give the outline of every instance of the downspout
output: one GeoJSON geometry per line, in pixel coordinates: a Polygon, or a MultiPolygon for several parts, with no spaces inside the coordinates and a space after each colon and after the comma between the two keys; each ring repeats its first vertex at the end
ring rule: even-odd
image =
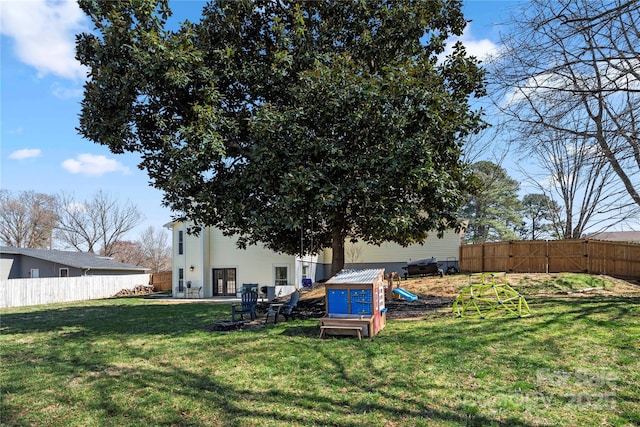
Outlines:
{"type": "Polygon", "coordinates": [[[206,280],[206,272],[207,268],[205,268],[205,231],[205,227],[201,226],[200,236],[201,244],[201,287],[202,297],[205,298],[206,286],[205,288],[206,280]]]}
{"type": "Polygon", "coordinates": [[[186,229],[186,225],[183,221],[182,225],[183,237],[183,252],[182,256],[183,274],[183,287],[184,297],[186,297],[186,289],[187,275],[189,271],[187,264],[187,254],[188,238],[188,234],[186,229]]]}

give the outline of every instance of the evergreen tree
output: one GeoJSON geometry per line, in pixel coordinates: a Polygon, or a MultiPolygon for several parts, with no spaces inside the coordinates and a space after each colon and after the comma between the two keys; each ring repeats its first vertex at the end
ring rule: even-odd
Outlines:
{"type": "Polygon", "coordinates": [[[516,229],[522,223],[521,210],[521,203],[518,197],[519,183],[509,177],[505,169],[500,166],[488,161],[481,161],[473,164],[473,173],[479,182],[479,190],[474,194],[470,194],[466,205],[462,211],[462,217],[468,220],[468,224],[465,235],[466,241],[474,243],[518,239],[516,229]]]}
{"type": "Polygon", "coordinates": [[[528,194],[523,197],[522,202],[522,209],[521,213],[523,220],[521,232],[522,237],[526,239],[536,240],[548,237],[552,237],[554,228],[552,224],[555,218],[557,218],[560,210],[558,203],[551,199],[546,194],[528,194]]]}

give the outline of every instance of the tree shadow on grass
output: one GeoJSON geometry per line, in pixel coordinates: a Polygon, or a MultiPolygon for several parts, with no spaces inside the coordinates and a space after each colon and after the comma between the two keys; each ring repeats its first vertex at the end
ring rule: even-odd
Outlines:
{"type": "MultiPolygon", "coordinates": [[[[81,397],[58,393],[52,407],[61,407],[78,425],[83,418],[81,407],[112,419],[114,424],[159,425],[333,425],[356,426],[367,424],[429,425],[429,421],[459,425],[531,425],[516,416],[491,416],[464,400],[464,395],[475,396],[476,390],[463,386],[452,402],[429,402],[429,392],[438,394],[443,386],[428,382],[417,389],[412,375],[393,375],[395,367],[383,360],[396,349],[408,350],[407,357],[424,357],[425,364],[435,361],[441,369],[447,360],[457,363],[497,345],[496,341],[520,337],[521,348],[510,349],[509,363],[523,363],[528,367],[514,372],[528,375],[545,366],[538,359],[528,359],[527,348],[545,328],[561,327],[577,318],[588,326],[601,317],[622,320],[632,317],[635,304],[640,303],[640,298],[589,298],[560,300],[535,300],[542,312],[529,319],[506,319],[488,320],[442,319],[442,323],[432,324],[427,321],[390,323],[380,336],[359,341],[352,338],[318,340],[319,329],[316,321],[291,322],[248,332],[233,333],[212,340],[190,339],[188,348],[173,344],[168,347],[188,351],[212,370],[192,367],[183,354],[174,354],[175,360],[161,361],[153,350],[137,344],[127,348],[126,336],[157,334],[171,339],[202,332],[202,325],[216,318],[228,318],[229,307],[197,304],[162,306],[130,305],[106,305],[39,310],[28,313],[11,313],[2,317],[3,334],[16,336],[55,330],[60,335],[44,340],[48,348],[32,352],[15,346],[4,360],[16,360],[40,373],[56,372],[63,385],[78,378],[87,395],[96,396],[89,403],[81,397]],[[135,368],[114,364],[112,357],[91,346],[103,335],[123,335],[123,352],[127,358],[153,359],[155,364],[138,364],[135,368]],[[255,384],[265,371],[257,368],[266,363],[280,365],[285,378],[291,379],[289,385],[274,381],[260,387],[255,384]],[[242,357],[246,372],[237,371],[235,365],[222,362],[242,357]],[[298,370],[303,363],[323,365],[315,369],[298,370]],[[315,376],[315,387],[304,387],[310,374],[315,376]],[[318,359],[303,362],[296,359],[304,354],[318,359]],[[138,400],[133,403],[124,403],[123,395],[138,400]],[[156,407],[149,407],[164,399],[171,400],[156,407]],[[218,366],[226,366],[229,372],[218,371],[218,366]],[[369,368],[363,373],[362,362],[369,368]],[[261,338],[269,341],[260,346],[261,338]],[[235,379],[242,372],[243,379],[235,379]]],[[[3,400],[3,421],[8,425],[28,425],[34,422],[24,417],[31,409],[20,406],[20,399],[3,400]]],[[[21,396],[32,392],[21,377],[22,373],[7,366],[5,396],[21,396]]],[[[547,353],[559,355],[563,341],[545,343],[547,353]]],[[[625,391],[625,400],[635,406],[634,396],[625,391]]],[[[465,370],[459,370],[454,376],[465,378],[465,370]]]]}
{"type": "Polygon", "coordinates": [[[230,319],[230,304],[163,304],[156,302],[148,304],[142,302],[124,303],[112,300],[84,305],[74,305],[51,308],[43,308],[22,312],[9,312],[2,314],[2,321],[0,328],[3,334],[24,334],[72,329],[79,329],[88,334],[99,335],[117,333],[127,335],[141,335],[158,334],[171,336],[184,334],[189,331],[196,330],[216,320],[230,319]]]}
{"type": "MultiPolygon", "coordinates": [[[[186,426],[285,425],[335,425],[358,427],[365,424],[383,425],[387,423],[398,425],[414,425],[418,423],[443,422],[459,425],[506,425],[527,427],[531,425],[516,419],[495,419],[486,415],[472,414],[460,407],[433,407],[412,397],[407,405],[407,397],[396,391],[386,391],[381,383],[373,389],[350,375],[350,368],[329,349],[322,353],[337,375],[324,377],[328,382],[322,395],[311,389],[293,388],[273,382],[267,389],[261,389],[250,382],[238,381],[219,372],[209,373],[172,365],[131,368],[126,366],[115,367],[96,355],[91,359],[71,359],[53,354],[47,362],[52,370],[66,371],[81,379],[79,387],[86,388],[83,394],[69,394],[59,391],[50,405],[64,409],[64,413],[55,413],[47,420],[55,424],[63,419],[72,423],[90,420],[84,412],[88,411],[97,423],[107,419],[114,425],[182,425],[186,426]],[[330,392],[340,388],[351,390],[347,394],[330,392]],[[372,391],[384,399],[370,399],[372,391]],[[146,399],[160,405],[156,406],[146,403],[146,399]],[[93,396],[87,402],[85,395],[93,396]]],[[[7,425],[27,425],[33,422],[23,418],[29,410],[6,402],[3,409],[3,422],[7,425]]],[[[18,396],[27,391],[17,381],[5,391],[18,396]]]]}

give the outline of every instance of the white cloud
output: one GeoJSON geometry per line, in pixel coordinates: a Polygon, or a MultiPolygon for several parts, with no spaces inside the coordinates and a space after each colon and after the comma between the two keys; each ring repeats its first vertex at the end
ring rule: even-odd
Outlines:
{"type": "Polygon", "coordinates": [[[75,58],[75,34],[86,29],[87,19],[79,7],[76,1],[70,0],[51,1],[47,0],[2,0],[2,13],[0,13],[0,32],[14,40],[17,56],[22,62],[35,68],[41,77],[48,74],[52,74],[66,79],[77,80],[84,80],[86,76],[86,69],[75,58]]]}
{"type": "Polygon", "coordinates": [[[116,172],[120,172],[125,175],[130,173],[128,168],[116,160],[107,158],[106,156],[85,153],[79,155],[74,159],[67,159],[62,163],[62,167],[69,172],[73,174],[80,174],[90,176],[100,176],[106,173],[116,172]]]}
{"type": "Polygon", "coordinates": [[[485,60],[492,56],[496,55],[500,51],[500,46],[496,44],[492,41],[486,38],[482,39],[476,39],[472,33],[471,24],[469,23],[460,37],[452,37],[448,39],[443,58],[452,52],[452,48],[456,41],[460,41],[465,46],[467,54],[471,56],[474,56],[480,60],[485,60]]]}
{"type": "Polygon", "coordinates": [[[54,84],[52,94],[61,100],[78,98],[82,97],[83,93],[83,88],[73,88],[63,87],[59,85],[55,85],[54,84]]]}
{"type": "Polygon", "coordinates": [[[66,209],[68,212],[75,213],[82,213],[87,212],[87,207],[86,205],[82,203],[73,202],[66,205],[66,209]]]}
{"type": "Polygon", "coordinates": [[[41,150],[39,149],[30,149],[26,148],[28,149],[23,149],[17,150],[11,153],[9,156],[10,159],[22,160],[25,159],[37,157],[41,155],[41,150]]]}

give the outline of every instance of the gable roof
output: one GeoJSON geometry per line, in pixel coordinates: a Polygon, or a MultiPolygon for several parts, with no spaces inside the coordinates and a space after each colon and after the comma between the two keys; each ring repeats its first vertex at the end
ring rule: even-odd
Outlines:
{"type": "Polygon", "coordinates": [[[108,257],[100,256],[91,253],[53,250],[7,247],[0,247],[0,253],[13,254],[22,255],[72,267],[80,269],[107,270],[125,270],[140,272],[144,272],[148,268],[117,262],[108,257]]]}
{"type": "Polygon", "coordinates": [[[378,277],[384,273],[384,269],[344,269],[340,271],[326,282],[328,284],[367,284],[374,283],[378,277]]]}
{"type": "Polygon", "coordinates": [[[619,231],[617,232],[604,232],[594,233],[586,237],[593,239],[616,241],[640,242],[640,231],[619,231]]]}

